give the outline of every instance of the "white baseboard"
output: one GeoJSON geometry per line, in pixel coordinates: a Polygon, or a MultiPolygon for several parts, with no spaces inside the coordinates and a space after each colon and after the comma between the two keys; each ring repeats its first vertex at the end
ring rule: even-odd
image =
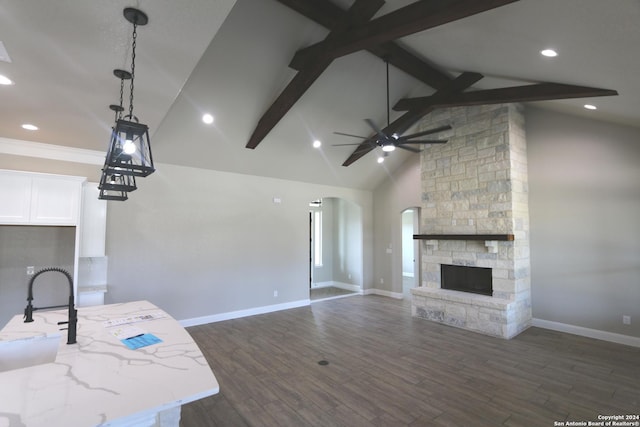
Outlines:
{"type": "Polygon", "coordinates": [[[596,339],[632,346],[636,347],[640,347],[640,338],[621,334],[598,330],[557,322],[534,318],[531,325],[542,328],[596,339]]]}
{"type": "Polygon", "coordinates": [[[294,301],[286,303],[271,305],[217,314],[188,319],[179,320],[179,323],[184,327],[188,327],[234,319],[284,310],[306,306],[310,305],[310,299],[303,299],[305,300],[294,301]]]}
{"type": "Polygon", "coordinates": [[[364,295],[370,295],[370,294],[383,296],[392,298],[397,299],[403,299],[404,297],[402,293],[393,292],[389,291],[372,288],[373,289],[367,289],[364,291],[364,295]]]}
{"type": "Polygon", "coordinates": [[[327,281],[323,282],[313,282],[312,285],[312,289],[329,287],[333,286],[333,282],[331,281],[327,281]]]}
{"type": "Polygon", "coordinates": [[[338,288],[351,291],[353,292],[362,293],[362,288],[358,285],[349,284],[341,282],[333,281],[331,286],[338,288]]]}
{"type": "Polygon", "coordinates": [[[362,291],[361,286],[335,281],[326,281],[324,282],[317,282],[312,285],[312,289],[315,289],[327,287],[334,287],[350,291],[360,293],[361,295],[362,291]]]}

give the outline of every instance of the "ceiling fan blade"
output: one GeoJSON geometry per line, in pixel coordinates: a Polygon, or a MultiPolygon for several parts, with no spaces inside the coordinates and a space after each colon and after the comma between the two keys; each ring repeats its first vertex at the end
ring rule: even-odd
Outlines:
{"type": "Polygon", "coordinates": [[[333,132],[333,134],[344,136],[352,137],[357,138],[363,139],[367,139],[368,137],[361,136],[350,134],[339,132],[333,132]]]}
{"type": "Polygon", "coordinates": [[[396,147],[400,149],[402,149],[416,153],[420,153],[422,151],[420,150],[412,147],[408,147],[401,145],[397,145],[396,147]]]}
{"type": "Polygon", "coordinates": [[[444,126],[443,126],[436,128],[408,135],[402,136],[398,139],[401,140],[405,140],[410,139],[416,137],[423,136],[436,133],[443,131],[452,129],[452,127],[448,125],[444,126]]]}
{"type": "Polygon", "coordinates": [[[410,141],[402,141],[395,144],[395,145],[399,147],[408,144],[443,144],[448,142],[448,140],[412,140],[410,141]]]}
{"type": "Polygon", "coordinates": [[[370,119],[365,119],[365,122],[367,122],[371,128],[375,131],[382,140],[387,140],[388,138],[376,124],[370,119]]]}

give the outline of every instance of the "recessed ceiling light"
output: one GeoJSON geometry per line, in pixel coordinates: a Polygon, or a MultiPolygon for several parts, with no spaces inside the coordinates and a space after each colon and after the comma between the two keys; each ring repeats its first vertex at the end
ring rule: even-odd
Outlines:
{"type": "Polygon", "coordinates": [[[214,121],[214,117],[210,114],[207,113],[202,116],[202,121],[207,124],[212,124],[214,121]]]}
{"type": "Polygon", "coordinates": [[[384,162],[384,157],[380,156],[379,158],[378,156],[377,163],[379,163],[380,164],[384,162]]]}
{"type": "Polygon", "coordinates": [[[322,144],[320,140],[314,140],[313,143],[313,147],[316,148],[320,148],[322,144]]]}
{"type": "Polygon", "coordinates": [[[26,130],[34,131],[39,129],[38,127],[32,124],[24,124],[23,123],[22,128],[26,130]]]}
{"type": "Polygon", "coordinates": [[[551,49],[545,49],[539,52],[544,56],[547,57],[554,57],[558,56],[558,54],[555,50],[551,49]]]}
{"type": "Polygon", "coordinates": [[[11,85],[15,83],[10,79],[7,77],[3,75],[0,75],[0,85],[11,85]]]}
{"type": "Polygon", "coordinates": [[[585,104],[584,107],[586,109],[591,110],[595,110],[598,108],[594,105],[590,104],[585,104]]]}

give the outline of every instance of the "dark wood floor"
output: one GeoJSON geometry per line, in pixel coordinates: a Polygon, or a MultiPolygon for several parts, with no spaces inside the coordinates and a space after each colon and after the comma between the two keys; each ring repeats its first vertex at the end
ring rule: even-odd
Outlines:
{"type": "Polygon", "coordinates": [[[311,306],[195,327],[188,329],[205,354],[220,384],[218,395],[183,406],[181,426],[293,426],[553,426],[555,421],[597,421],[600,415],[640,414],[640,349],[532,327],[509,342],[410,317],[408,302],[376,296],[355,296],[315,303],[311,306]],[[330,363],[323,366],[317,363],[324,360],[330,363]]]}

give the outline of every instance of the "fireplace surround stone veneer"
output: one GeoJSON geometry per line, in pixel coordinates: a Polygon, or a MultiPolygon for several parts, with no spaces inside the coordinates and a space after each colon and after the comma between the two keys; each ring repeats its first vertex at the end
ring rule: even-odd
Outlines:
{"type": "Polygon", "coordinates": [[[466,236],[458,240],[422,240],[421,261],[421,286],[412,290],[412,312],[414,316],[506,339],[512,338],[530,326],[531,318],[528,195],[526,143],[521,105],[501,105],[452,108],[433,112],[419,124],[419,129],[427,129],[446,124],[451,124],[453,133],[447,144],[427,146],[421,155],[422,200],[420,233],[429,235],[448,234],[473,235],[514,234],[513,241],[489,241],[467,240],[466,236]],[[493,292],[491,296],[441,289],[441,264],[458,265],[491,268],[493,292]]]}

